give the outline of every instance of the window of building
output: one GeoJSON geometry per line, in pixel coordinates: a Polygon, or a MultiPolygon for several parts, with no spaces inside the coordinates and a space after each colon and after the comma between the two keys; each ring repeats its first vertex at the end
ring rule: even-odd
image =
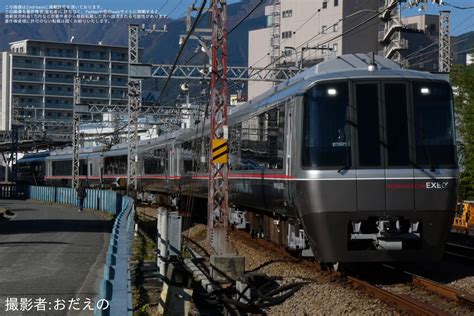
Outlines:
{"type": "Polygon", "coordinates": [[[322,27],[322,34],[326,34],[327,27],[328,26],[324,25],[322,27]]]}
{"type": "Polygon", "coordinates": [[[338,25],[336,22],[333,26],[333,32],[337,32],[338,30],[338,25]]]}
{"type": "Polygon", "coordinates": [[[336,8],[339,4],[339,0],[334,0],[334,5],[336,8]]]}
{"type": "Polygon", "coordinates": [[[332,50],[333,52],[337,52],[338,50],[338,44],[333,44],[332,50]]]}
{"type": "Polygon", "coordinates": [[[282,38],[291,38],[292,36],[292,31],[284,31],[286,32],[282,32],[282,38]]]}
{"type": "Polygon", "coordinates": [[[326,9],[328,4],[328,0],[324,0],[322,4],[322,8],[325,9],[326,9]]]}
{"type": "Polygon", "coordinates": [[[283,18],[292,17],[292,10],[286,10],[282,12],[282,16],[283,18]]]}

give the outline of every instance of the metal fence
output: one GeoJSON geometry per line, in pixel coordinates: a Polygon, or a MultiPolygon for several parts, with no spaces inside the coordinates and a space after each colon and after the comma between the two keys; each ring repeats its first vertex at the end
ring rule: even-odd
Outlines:
{"type": "Polygon", "coordinates": [[[131,282],[129,264],[131,255],[134,230],[134,201],[129,197],[122,198],[122,210],[116,218],[113,228],[106,257],[106,262],[104,266],[104,273],[103,278],[100,284],[99,300],[107,300],[110,304],[110,308],[106,310],[95,310],[94,315],[132,315],[133,308],[132,305],[131,282]]]}
{"type": "MultiPolygon", "coordinates": [[[[53,203],[65,204],[79,206],[79,201],[76,190],[71,188],[42,186],[29,186],[26,194],[29,199],[45,201],[53,203]]],[[[87,208],[99,210],[114,214],[118,214],[122,209],[122,195],[116,192],[109,190],[102,190],[86,189],[86,197],[84,203],[84,207],[87,208]]]]}

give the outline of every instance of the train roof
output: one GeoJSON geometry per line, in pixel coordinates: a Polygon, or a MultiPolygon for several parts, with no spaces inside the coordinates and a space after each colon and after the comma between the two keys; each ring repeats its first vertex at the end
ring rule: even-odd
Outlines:
{"type": "MultiPolygon", "coordinates": [[[[321,81],[347,79],[380,79],[384,78],[403,79],[417,79],[439,81],[448,81],[443,75],[420,71],[404,69],[398,64],[391,60],[378,56],[371,57],[365,54],[351,54],[339,56],[334,59],[322,62],[283,82],[259,96],[247,102],[229,110],[228,124],[231,125],[263,111],[272,106],[295,96],[301,96],[314,84],[321,81]],[[376,70],[369,71],[369,65],[375,64],[376,70]]],[[[183,129],[161,135],[156,138],[139,141],[139,151],[149,150],[161,146],[174,140],[182,141],[194,138],[203,131],[205,136],[209,134],[209,120],[200,124],[197,128],[189,129],[183,129]],[[205,123],[204,130],[201,125],[205,123]]],[[[94,155],[115,156],[127,155],[128,149],[128,143],[114,145],[109,151],[102,146],[81,150],[81,158],[90,157],[94,155]]],[[[72,148],[64,151],[53,152],[48,159],[64,159],[72,154],[72,148]]]]}
{"type": "Polygon", "coordinates": [[[40,152],[38,153],[31,153],[25,154],[22,158],[18,160],[18,163],[26,163],[38,161],[44,161],[50,154],[50,152],[40,152]]]}
{"type": "MultiPolygon", "coordinates": [[[[420,71],[404,69],[400,67],[400,65],[393,61],[377,55],[373,57],[366,54],[350,54],[340,56],[334,59],[320,63],[304,71],[271,89],[259,96],[245,103],[233,108],[229,109],[228,125],[231,125],[259,112],[263,112],[267,108],[284,101],[295,96],[302,96],[306,91],[310,87],[316,83],[321,81],[345,79],[360,79],[367,78],[377,79],[388,78],[434,80],[438,80],[447,81],[445,75],[436,74],[420,71]],[[369,65],[375,64],[376,68],[374,71],[369,71],[369,65]]],[[[163,144],[168,139],[176,139],[178,140],[192,138],[197,134],[195,129],[186,129],[173,132],[148,141],[148,146],[163,144]]],[[[209,133],[208,121],[205,121],[204,136],[209,133]]],[[[198,125],[199,135],[202,130],[202,125],[198,125]]]]}

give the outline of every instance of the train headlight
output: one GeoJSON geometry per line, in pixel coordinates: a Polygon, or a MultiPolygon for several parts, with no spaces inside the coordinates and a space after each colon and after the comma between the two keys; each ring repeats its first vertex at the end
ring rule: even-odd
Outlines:
{"type": "Polygon", "coordinates": [[[337,90],[333,88],[330,88],[327,90],[327,94],[330,96],[336,96],[337,94],[337,90]]]}
{"type": "Polygon", "coordinates": [[[420,89],[421,93],[421,94],[425,95],[429,95],[430,93],[430,89],[425,87],[424,87],[420,89]]]}

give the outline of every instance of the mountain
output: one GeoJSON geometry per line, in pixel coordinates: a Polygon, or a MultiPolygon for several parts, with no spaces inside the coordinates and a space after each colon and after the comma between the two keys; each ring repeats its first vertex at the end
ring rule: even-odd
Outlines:
{"type": "MultiPolygon", "coordinates": [[[[74,35],[74,41],[80,43],[96,43],[101,42],[105,45],[128,45],[128,23],[146,24],[148,28],[153,24],[157,24],[157,29],[161,29],[166,23],[168,31],[163,33],[150,34],[141,38],[140,46],[144,48],[143,63],[173,63],[179,48],[178,44],[179,36],[186,33],[184,17],[180,19],[138,20],[115,20],[110,23],[98,24],[6,24],[3,12],[0,16],[0,51],[8,50],[10,42],[26,39],[31,39],[57,41],[68,41],[74,35]]],[[[248,31],[264,27],[266,23],[264,12],[264,6],[269,0],[265,0],[252,15],[241,24],[229,37],[229,52],[228,61],[229,65],[246,65],[248,57],[248,31]]],[[[260,0],[246,0],[228,6],[228,25],[229,29],[243,18],[260,0]]],[[[192,55],[197,45],[197,41],[188,41],[181,63],[192,55]]],[[[209,27],[210,13],[205,13],[201,20],[200,28],[209,27]]]]}

